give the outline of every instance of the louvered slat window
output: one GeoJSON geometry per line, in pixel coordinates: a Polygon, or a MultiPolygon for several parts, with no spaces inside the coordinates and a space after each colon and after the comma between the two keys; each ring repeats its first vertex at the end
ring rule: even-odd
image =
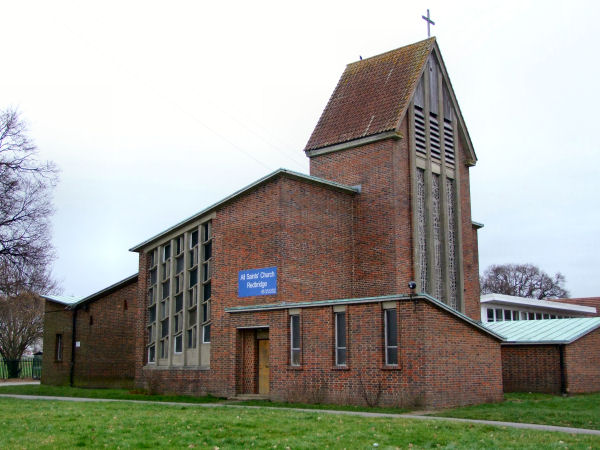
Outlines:
{"type": "Polygon", "coordinates": [[[448,120],[444,120],[444,139],[445,153],[446,163],[453,166],[455,161],[454,136],[452,123],[448,120]]]}
{"type": "Polygon", "coordinates": [[[441,150],[440,136],[440,132],[439,123],[437,118],[434,114],[430,114],[430,137],[431,155],[433,159],[441,160],[441,155],[440,148],[441,150]]]}
{"type": "Polygon", "coordinates": [[[416,148],[417,152],[426,155],[426,143],[425,122],[425,118],[423,112],[421,108],[416,105],[414,109],[415,113],[415,140],[416,148]]]}

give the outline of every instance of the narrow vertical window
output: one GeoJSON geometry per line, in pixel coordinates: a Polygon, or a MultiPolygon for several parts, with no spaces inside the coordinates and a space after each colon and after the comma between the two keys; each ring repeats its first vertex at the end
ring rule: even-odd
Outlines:
{"type": "Polygon", "coordinates": [[[300,315],[290,315],[290,364],[293,366],[300,366],[300,315]]]}
{"type": "Polygon", "coordinates": [[[175,336],[174,341],[174,352],[178,354],[183,352],[183,335],[181,334],[177,335],[179,336],[175,336]]]}
{"type": "Polygon", "coordinates": [[[62,340],[62,334],[56,334],[55,351],[55,360],[58,361],[62,361],[63,356],[63,352],[62,345],[63,345],[62,340]]]}
{"type": "Polygon", "coordinates": [[[498,321],[503,321],[503,310],[501,309],[495,309],[495,320],[498,321]]]}
{"type": "Polygon", "coordinates": [[[148,349],[148,362],[150,363],[154,363],[155,361],[155,345],[151,345],[148,349]]]}
{"type": "Polygon", "coordinates": [[[398,355],[397,336],[398,338],[397,328],[396,309],[386,309],[384,312],[385,343],[385,359],[386,365],[398,365],[398,355]]]}
{"type": "Polygon", "coordinates": [[[346,316],[346,312],[335,312],[335,337],[336,359],[336,366],[346,366],[347,356],[347,349],[346,316]]]}
{"type": "Polygon", "coordinates": [[[209,324],[207,324],[203,326],[203,343],[210,343],[211,341],[211,325],[209,324]]]}

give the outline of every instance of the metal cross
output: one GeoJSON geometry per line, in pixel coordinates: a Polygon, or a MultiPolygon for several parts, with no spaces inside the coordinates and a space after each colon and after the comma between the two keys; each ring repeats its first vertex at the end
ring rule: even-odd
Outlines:
{"type": "Polygon", "coordinates": [[[430,19],[430,13],[428,8],[427,11],[427,16],[422,16],[422,20],[423,18],[427,23],[428,38],[429,36],[430,38],[430,25],[435,25],[435,22],[430,19]]]}

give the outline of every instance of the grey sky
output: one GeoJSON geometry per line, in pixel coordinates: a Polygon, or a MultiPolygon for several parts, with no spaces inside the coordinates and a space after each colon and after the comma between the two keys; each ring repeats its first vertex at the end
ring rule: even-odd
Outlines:
{"type": "Polygon", "coordinates": [[[551,273],[562,271],[573,296],[600,296],[598,224],[600,220],[600,150],[597,138],[600,68],[597,56],[600,2],[517,1],[341,2],[308,1],[292,4],[287,2],[111,1],[100,2],[11,2],[4,5],[0,38],[4,44],[0,88],[0,107],[19,106],[44,159],[54,160],[61,168],[61,182],[55,194],[54,240],[59,257],[54,267],[67,295],[88,295],[137,271],[137,257],[127,249],[280,166],[307,173],[309,164],[302,150],[346,64],[426,38],[426,24],[420,17],[430,8],[437,39],[480,162],[471,170],[472,218],[485,224],[479,235],[481,270],[493,263],[531,262],[551,273]]]}

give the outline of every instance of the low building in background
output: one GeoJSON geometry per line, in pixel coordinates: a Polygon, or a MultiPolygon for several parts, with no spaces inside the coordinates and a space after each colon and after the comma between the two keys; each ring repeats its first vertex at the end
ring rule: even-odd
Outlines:
{"type": "Polygon", "coordinates": [[[76,386],[83,387],[132,387],[135,373],[135,317],[134,309],[136,304],[138,275],[136,274],[87,297],[81,298],[58,296],[42,296],[46,299],[44,321],[44,346],[42,380],[43,384],[76,386]]]}
{"type": "Polygon", "coordinates": [[[599,315],[596,306],[597,303],[585,303],[586,299],[567,299],[541,300],[498,294],[487,294],[481,296],[481,320],[484,322],[494,322],[528,320],[557,319],[584,317],[591,317],[599,315]],[[581,304],[576,303],[577,300],[581,301],[581,304]]]}

